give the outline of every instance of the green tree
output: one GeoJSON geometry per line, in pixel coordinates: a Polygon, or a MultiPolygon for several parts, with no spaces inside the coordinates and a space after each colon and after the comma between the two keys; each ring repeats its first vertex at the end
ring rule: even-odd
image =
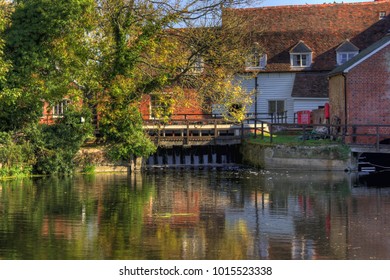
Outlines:
{"type": "Polygon", "coordinates": [[[13,11],[10,18],[11,23],[5,32],[5,44],[6,56],[12,66],[12,71],[8,71],[0,105],[1,118],[0,129],[5,130],[15,130],[20,129],[31,123],[36,123],[42,114],[42,100],[52,104],[67,96],[74,99],[82,98],[82,92],[75,84],[86,62],[87,52],[85,41],[85,33],[89,26],[88,23],[89,17],[83,17],[92,11],[94,6],[93,0],[59,0],[55,1],[45,0],[17,0],[12,3],[13,11]]]}
{"type": "Polygon", "coordinates": [[[5,61],[4,56],[4,33],[3,33],[7,23],[8,5],[3,1],[5,0],[0,0],[0,91],[1,91],[4,85],[5,81],[5,77],[7,72],[9,68],[9,64],[5,61]]]}
{"type": "Polygon", "coordinates": [[[67,173],[73,170],[73,159],[84,140],[91,134],[91,125],[80,120],[89,118],[90,113],[84,103],[84,90],[79,84],[78,80],[84,77],[84,68],[89,58],[89,49],[85,35],[92,26],[90,22],[95,8],[93,0],[60,0],[56,1],[42,0],[17,0],[10,4],[4,3],[3,13],[7,16],[3,36],[5,45],[4,50],[4,58],[7,63],[7,71],[2,75],[0,99],[0,130],[14,136],[9,139],[15,139],[15,135],[22,135],[15,144],[8,141],[5,152],[28,145],[34,154],[34,162],[30,163],[36,173],[67,173]],[[63,117],[57,119],[56,124],[49,126],[37,124],[43,112],[43,102],[47,102],[50,107],[64,98],[68,98],[71,102],[63,117]]]}
{"type": "MultiPolygon", "coordinates": [[[[242,20],[238,18],[230,18],[221,26],[221,9],[227,5],[243,3],[248,1],[226,1],[222,0],[208,1],[142,1],[108,0],[99,2],[96,28],[90,36],[98,53],[95,60],[89,65],[100,71],[92,71],[96,80],[94,84],[99,84],[100,94],[96,94],[99,100],[99,110],[101,114],[101,130],[106,140],[114,150],[119,147],[122,152],[116,153],[126,160],[131,152],[137,156],[147,155],[154,151],[153,146],[142,131],[142,120],[138,110],[141,97],[146,94],[156,94],[169,91],[172,99],[183,100],[185,89],[198,90],[198,103],[211,110],[210,104],[224,104],[228,109],[233,104],[239,102],[244,109],[251,98],[234,82],[234,75],[243,67],[247,47],[244,39],[246,34],[242,28],[242,20]]],[[[236,118],[241,119],[242,115],[236,113],[236,118]]]]}
{"type": "MultiPolygon", "coordinates": [[[[155,151],[155,147],[144,133],[139,109],[142,95],[170,91],[173,103],[183,98],[186,89],[197,90],[199,103],[210,111],[210,104],[221,104],[231,112],[230,108],[245,108],[250,99],[235,81],[234,76],[244,64],[247,46],[246,33],[242,26],[242,18],[230,17],[221,22],[222,11],[230,6],[250,2],[249,0],[192,0],[188,1],[168,0],[160,1],[138,0],[15,0],[11,6],[10,21],[4,32],[5,44],[4,60],[0,60],[2,83],[0,99],[0,130],[7,131],[23,130],[30,125],[37,123],[42,114],[42,101],[54,104],[65,97],[71,99],[74,104],[81,104],[99,114],[101,133],[115,159],[128,160],[134,156],[145,156],[155,151]]],[[[236,119],[242,118],[242,111],[236,109],[233,114],[236,119]]]]}

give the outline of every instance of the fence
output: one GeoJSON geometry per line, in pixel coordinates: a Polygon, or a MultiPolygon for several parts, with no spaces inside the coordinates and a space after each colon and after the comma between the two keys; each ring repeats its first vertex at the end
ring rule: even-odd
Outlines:
{"type": "Polygon", "coordinates": [[[299,135],[301,140],[304,142],[307,140],[318,139],[325,139],[338,140],[351,146],[358,147],[373,148],[378,151],[383,147],[388,148],[390,143],[390,125],[374,124],[367,124],[363,125],[359,124],[341,125],[317,124],[285,124],[281,123],[277,124],[269,123],[265,124],[261,122],[261,126],[253,128],[255,138],[260,137],[264,139],[266,134],[268,136],[270,143],[274,142],[275,136],[279,134],[288,135],[299,135]],[[268,130],[264,131],[264,127],[268,127],[268,130]]]}

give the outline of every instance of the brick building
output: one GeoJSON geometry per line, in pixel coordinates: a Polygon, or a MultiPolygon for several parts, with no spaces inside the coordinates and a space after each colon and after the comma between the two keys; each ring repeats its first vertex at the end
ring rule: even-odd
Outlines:
{"type": "MultiPolygon", "coordinates": [[[[330,114],[334,121],[338,120],[341,124],[356,125],[354,133],[361,134],[377,134],[376,127],[359,127],[359,125],[390,125],[390,34],[388,34],[364,50],[347,62],[333,70],[329,75],[329,96],[331,105],[330,114]]],[[[368,137],[363,136],[349,137],[348,141],[354,143],[372,143],[377,137],[368,137]]],[[[378,132],[383,135],[390,134],[390,127],[379,127],[378,132]]],[[[390,137],[383,136],[380,140],[390,137]]],[[[354,129],[351,126],[350,130],[354,129]]]]}
{"type": "Polygon", "coordinates": [[[259,47],[256,55],[260,58],[252,60],[252,64],[247,64],[246,71],[257,73],[257,88],[254,79],[242,82],[249,91],[256,89],[256,102],[249,111],[261,113],[287,112],[287,122],[293,122],[296,112],[304,110],[314,110],[328,102],[328,75],[332,70],[341,65],[383,37],[390,28],[390,0],[378,0],[357,3],[342,3],[311,5],[298,5],[236,9],[230,9],[226,11],[225,16],[234,13],[243,17],[252,33],[251,41],[259,47]]]}

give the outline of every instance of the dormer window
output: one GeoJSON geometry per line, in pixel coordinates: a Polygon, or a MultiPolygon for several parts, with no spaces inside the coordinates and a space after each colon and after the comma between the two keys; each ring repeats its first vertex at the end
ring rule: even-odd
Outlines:
{"type": "Polygon", "coordinates": [[[265,69],[267,64],[267,55],[261,51],[258,43],[255,43],[250,53],[247,58],[246,63],[246,69],[249,70],[261,69],[265,69]]]}
{"type": "Polygon", "coordinates": [[[348,40],[346,40],[336,49],[337,57],[337,64],[340,65],[344,64],[346,62],[355,56],[359,53],[359,48],[358,48],[348,40]]]}
{"type": "Polygon", "coordinates": [[[265,69],[265,68],[267,64],[267,55],[265,54],[254,54],[248,58],[246,64],[246,68],[250,70],[251,69],[265,69]]]}
{"type": "Polygon", "coordinates": [[[199,55],[195,55],[190,61],[190,66],[189,73],[194,74],[201,74],[204,70],[204,61],[203,57],[199,55]]]}
{"type": "Polygon", "coordinates": [[[312,50],[302,41],[301,40],[298,44],[293,47],[290,51],[290,62],[292,67],[301,68],[306,68],[311,66],[312,60],[312,50]]]}

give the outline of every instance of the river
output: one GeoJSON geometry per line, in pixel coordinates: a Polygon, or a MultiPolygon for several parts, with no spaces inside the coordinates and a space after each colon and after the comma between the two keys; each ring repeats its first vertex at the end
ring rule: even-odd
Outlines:
{"type": "Polygon", "coordinates": [[[108,260],[112,259],[171,260],[195,260],[266,259],[273,260],[330,259],[334,260],[373,259],[390,259],[390,186],[372,187],[358,183],[354,175],[342,172],[317,172],[263,171],[245,168],[232,168],[227,170],[207,169],[152,169],[136,175],[112,174],[79,175],[71,177],[53,177],[8,181],[0,181],[0,259],[13,260],[108,260]]]}

